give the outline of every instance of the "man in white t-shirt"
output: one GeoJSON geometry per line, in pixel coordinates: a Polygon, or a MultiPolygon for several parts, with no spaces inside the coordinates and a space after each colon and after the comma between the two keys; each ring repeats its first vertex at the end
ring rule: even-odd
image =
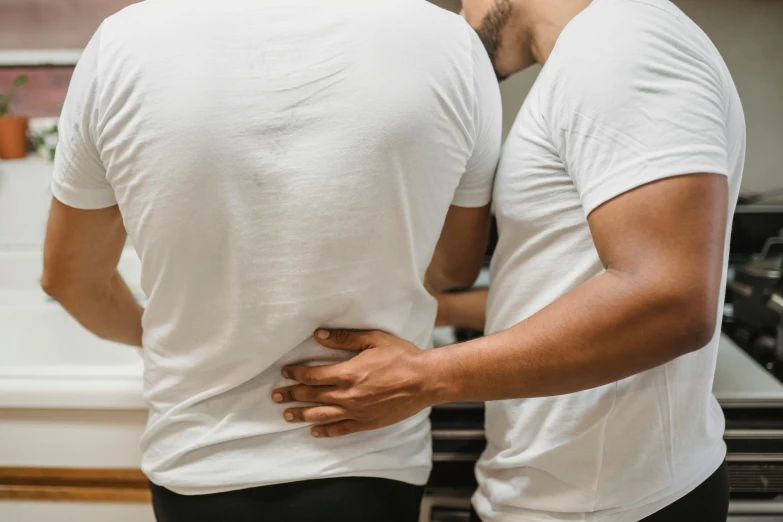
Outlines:
{"type": "Polygon", "coordinates": [[[500,94],[488,55],[478,36],[461,17],[420,0],[164,0],[137,3],[106,20],[88,45],[74,73],[62,116],[52,189],[54,195],[45,250],[44,288],[86,327],[104,338],[142,347],[145,365],[144,393],[151,413],[142,441],[142,468],[151,480],[155,510],[160,521],[404,522],[417,520],[422,489],[432,464],[427,410],[396,425],[342,439],[313,439],[307,426],[290,425],[269,398],[274,388],[290,383],[280,375],[285,364],[324,364],[348,357],[319,345],[311,336],[319,325],[384,329],[425,348],[429,345],[437,304],[427,290],[470,284],[480,269],[488,227],[490,192],[500,150],[500,94]],[[115,269],[127,235],[141,258],[141,285],[149,300],[145,311],[139,307],[115,269]],[[473,257],[459,255],[467,242],[475,245],[473,257]]]}
{"type": "MultiPolygon", "coordinates": [[[[537,62],[544,65],[504,146],[493,194],[500,236],[492,262],[484,338],[424,353],[384,332],[319,331],[325,346],[363,351],[352,360],[326,368],[286,368],[285,373],[311,385],[278,390],[284,396],[332,405],[290,409],[294,418],[323,422],[313,433],[323,437],[382,427],[437,403],[485,399],[487,447],[477,466],[478,490],[473,499],[476,517],[486,522],[599,521],[606,522],[724,522],[728,502],[723,415],[711,392],[717,353],[731,218],[740,186],[745,150],[744,119],[740,101],[726,65],[706,35],[668,0],[493,0],[464,0],[464,14],[483,39],[500,78],[537,62]]],[[[481,316],[480,292],[466,299],[481,316]]],[[[469,316],[464,305],[458,311],[444,310],[444,317],[469,316]]]]}

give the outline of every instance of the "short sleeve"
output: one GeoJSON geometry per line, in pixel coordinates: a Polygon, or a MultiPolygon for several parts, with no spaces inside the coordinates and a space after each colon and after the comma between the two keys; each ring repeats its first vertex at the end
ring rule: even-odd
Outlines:
{"type": "Polygon", "coordinates": [[[698,173],[729,175],[726,126],[728,106],[724,78],[717,53],[703,42],[677,37],[679,22],[671,17],[666,30],[632,26],[627,30],[608,30],[589,40],[591,44],[582,52],[575,52],[570,62],[561,64],[553,85],[558,109],[554,118],[561,157],[578,190],[586,215],[605,202],[642,185],[669,177],[698,173]]]}
{"type": "Polygon", "coordinates": [[[97,145],[98,103],[98,57],[100,45],[101,29],[99,29],[85,49],[74,71],[59,122],[59,140],[55,156],[52,192],[55,198],[69,206],[81,209],[97,209],[115,205],[116,201],[113,190],[106,178],[106,171],[100,157],[97,145]]]}
{"type": "Polygon", "coordinates": [[[474,142],[472,152],[467,163],[466,169],[456,190],[452,204],[461,207],[479,207],[487,205],[491,201],[492,186],[500,152],[502,125],[502,113],[499,86],[491,63],[484,47],[476,33],[470,29],[472,50],[474,97],[473,123],[474,133],[474,142]]]}

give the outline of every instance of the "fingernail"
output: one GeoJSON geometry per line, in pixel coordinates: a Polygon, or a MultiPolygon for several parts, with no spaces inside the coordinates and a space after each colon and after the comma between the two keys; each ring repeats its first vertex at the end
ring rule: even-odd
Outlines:
{"type": "Polygon", "coordinates": [[[284,416],[287,421],[292,421],[294,420],[294,416],[293,413],[289,412],[285,412],[284,416]]]}
{"type": "Polygon", "coordinates": [[[282,394],[278,393],[274,393],[272,397],[273,401],[277,403],[281,402],[283,401],[283,397],[282,394]]]}
{"type": "Polygon", "coordinates": [[[282,371],[282,375],[286,378],[290,378],[289,376],[289,372],[287,368],[283,368],[282,371]]]}
{"type": "Polygon", "coordinates": [[[320,329],[316,331],[316,337],[322,340],[328,339],[330,335],[330,333],[328,330],[320,329]]]}
{"type": "Polygon", "coordinates": [[[318,438],[321,436],[320,432],[318,431],[313,430],[311,433],[313,437],[318,438]]]}

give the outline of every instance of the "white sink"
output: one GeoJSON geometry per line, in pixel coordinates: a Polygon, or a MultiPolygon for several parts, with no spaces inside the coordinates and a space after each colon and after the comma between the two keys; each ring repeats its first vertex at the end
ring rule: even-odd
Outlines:
{"type": "Polygon", "coordinates": [[[54,302],[47,305],[23,306],[0,306],[0,408],[122,408],[141,409],[145,406],[141,396],[143,380],[143,362],[139,351],[134,348],[100,339],[85,329],[54,302]]]}
{"type": "MultiPolygon", "coordinates": [[[[102,340],[84,328],[40,289],[41,253],[34,251],[0,251],[0,411],[4,408],[97,408],[144,409],[145,405],[141,397],[143,364],[139,352],[134,348],[102,340]]],[[[123,253],[120,269],[130,286],[138,292],[140,270],[138,257],[131,249],[123,253]]]]}

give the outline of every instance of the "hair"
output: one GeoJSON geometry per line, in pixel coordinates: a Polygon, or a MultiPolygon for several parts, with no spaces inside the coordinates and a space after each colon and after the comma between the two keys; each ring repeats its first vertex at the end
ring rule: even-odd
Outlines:
{"type": "Polygon", "coordinates": [[[477,33],[485,47],[495,70],[498,80],[502,80],[507,77],[498,74],[496,64],[497,55],[502,43],[501,38],[502,30],[509,21],[513,12],[513,8],[511,0],[495,0],[494,4],[483,18],[477,30],[477,33]]]}

